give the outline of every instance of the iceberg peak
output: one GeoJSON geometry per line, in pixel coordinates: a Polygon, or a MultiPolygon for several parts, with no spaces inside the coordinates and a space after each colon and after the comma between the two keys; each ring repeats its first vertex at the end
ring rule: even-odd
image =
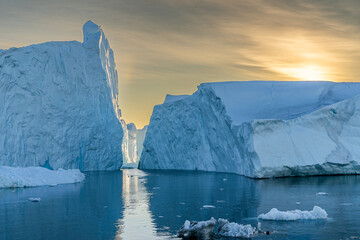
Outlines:
{"type": "Polygon", "coordinates": [[[100,26],[90,20],[86,22],[83,27],[83,38],[84,36],[83,42],[86,43],[92,41],[93,41],[99,42],[101,36],[103,32],[100,26]]]}

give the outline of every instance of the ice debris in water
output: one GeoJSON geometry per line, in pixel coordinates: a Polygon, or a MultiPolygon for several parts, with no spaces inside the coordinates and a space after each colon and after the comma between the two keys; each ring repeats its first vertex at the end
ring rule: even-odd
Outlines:
{"type": "MultiPolygon", "coordinates": [[[[197,222],[198,221],[192,221],[186,220],[184,224],[178,233],[178,236],[184,238],[189,238],[208,239],[213,236],[220,235],[218,236],[229,237],[250,238],[256,235],[259,231],[256,230],[256,227],[252,227],[250,224],[244,225],[233,222],[229,222],[228,220],[219,218],[217,222],[213,217],[210,220],[197,222]],[[217,233],[214,232],[214,228],[218,223],[217,233]]],[[[262,226],[258,224],[258,227],[262,226]]]]}
{"type": "Polygon", "coordinates": [[[213,230],[217,222],[216,219],[212,218],[209,220],[196,222],[198,221],[192,221],[186,220],[184,224],[178,233],[179,238],[180,237],[198,237],[209,238],[210,235],[213,234],[213,230]]]}
{"type": "Polygon", "coordinates": [[[325,219],[326,219],[328,215],[325,210],[318,206],[314,206],[312,211],[303,211],[299,210],[283,211],[279,211],[279,210],[275,208],[271,209],[268,213],[259,215],[258,218],[264,220],[286,221],[303,220],[325,219]]]}
{"type": "Polygon", "coordinates": [[[328,193],[324,192],[320,192],[316,193],[316,195],[328,195],[328,193]]]}
{"type": "Polygon", "coordinates": [[[28,200],[32,202],[40,202],[41,200],[41,198],[29,198],[28,200]]]}
{"type": "Polygon", "coordinates": [[[229,237],[233,237],[250,238],[256,234],[256,228],[251,226],[250,224],[244,225],[233,222],[229,222],[228,220],[219,218],[218,221],[219,224],[218,231],[221,236],[229,237]]]}
{"type": "Polygon", "coordinates": [[[201,207],[206,208],[217,208],[215,206],[211,205],[204,205],[201,207]]]}

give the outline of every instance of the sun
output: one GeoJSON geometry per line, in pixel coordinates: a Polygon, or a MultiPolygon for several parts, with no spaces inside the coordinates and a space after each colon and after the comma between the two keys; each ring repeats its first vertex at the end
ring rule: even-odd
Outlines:
{"type": "Polygon", "coordinates": [[[291,68],[278,68],[277,70],[282,73],[294,78],[301,80],[309,81],[314,80],[322,81],[323,80],[328,80],[326,72],[322,67],[313,65],[308,65],[299,67],[291,68]]]}

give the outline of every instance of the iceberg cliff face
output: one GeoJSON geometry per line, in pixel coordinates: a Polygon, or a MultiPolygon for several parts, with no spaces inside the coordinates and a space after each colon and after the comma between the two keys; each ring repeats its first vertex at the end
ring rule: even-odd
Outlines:
{"type": "Polygon", "coordinates": [[[0,51],[0,124],[0,165],[25,167],[30,166],[44,166],[55,169],[62,168],[78,168],[82,170],[105,170],[120,169],[122,162],[122,153],[121,148],[123,132],[119,119],[121,114],[117,101],[118,97],[117,73],[115,67],[113,53],[101,28],[90,21],[84,25],[84,42],[51,42],[6,50],[0,51]]]}
{"type": "Polygon", "coordinates": [[[360,83],[304,82],[258,82],[238,82],[208,83],[200,85],[197,92],[190,96],[172,97],[161,105],[155,106],[145,141],[139,167],[145,169],[173,169],[230,172],[257,178],[304,175],[339,174],[360,173],[360,149],[358,149],[360,132],[360,97],[356,96],[360,91],[360,83]]]}

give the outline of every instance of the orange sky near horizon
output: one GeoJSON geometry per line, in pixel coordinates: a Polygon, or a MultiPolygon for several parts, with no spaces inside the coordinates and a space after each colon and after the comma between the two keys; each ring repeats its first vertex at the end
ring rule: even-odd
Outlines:
{"type": "Polygon", "coordinates": [[[134,122],[139,129],[148,124],[154,105],[162,103],[167,94],[192,94],[201,82],[265,80],[307,80],[358,81],[360,53],[360,1],[354,0],[337,1],[333,0],[304,1],[272,0],[185,0],[181,1],[167,0],[46,0],[24,0],[10,1],[0,0],[0,49],[24,46],[49,41],[82,40],[82,25],[89,19],[102,26],[114,52],[119,78],[120,106],[126,123],[134,122]]]}

